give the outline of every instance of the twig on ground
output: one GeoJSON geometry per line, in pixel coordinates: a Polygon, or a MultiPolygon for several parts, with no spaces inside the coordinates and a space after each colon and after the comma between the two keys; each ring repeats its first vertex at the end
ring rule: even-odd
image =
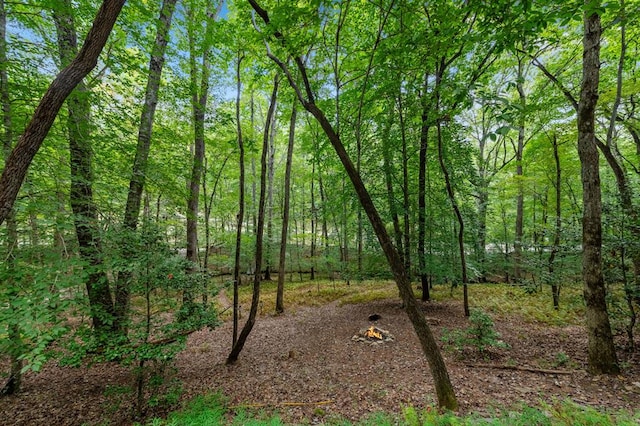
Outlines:
{"type": "Polygon", "coordinates": [[[229,407],[230,409],[247,408],[279,407],[302,406],[311,406],[326,405],[330,404],[334,402],[333,400],[324,400],[326,401],[310,402],[291,402],[269,403],[264,403],[242,404],[236,405],[229,407]]]}
{"type": "Polygon", "coordinates": [[[513,370],[524,371],[536,373],[549,374],[571,375],[574,371],[564,370],[558,370],[544,369],[529,367],[524,367],[508,365],[492,364],[468,363],[467,362],[466,366],[476,368],[506,369],[513,370]]]}

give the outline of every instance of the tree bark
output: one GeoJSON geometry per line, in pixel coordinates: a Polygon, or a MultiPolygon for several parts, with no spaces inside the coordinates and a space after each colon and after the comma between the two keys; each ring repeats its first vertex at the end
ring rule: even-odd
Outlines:
{"type": "Polygon", "coordinates": [[[561,167],[560,158],[558,150],[558,145],[557,136],[555,132],[551,140],[553,148],[555,167],[555,217],[554,238],[552,247],[548,262],[548,266],[549,278],[551,281],[552,296],[554,309],[559,309],[560,290],[560,286],[559,282],[554,275],[554,264],[555,258],[559,250],[562,227],[561,194],[561,167]]]}
{"type": "MultiPolygon", "coordinates": [[[[281,234],[278,273],[278,278],[275,313],[284,313],[284,290],[285,270],[286,252],[288,231],[290,200],[290,190],[291,172],[295,134],[295,128],[297,113],[296,105],[297,101],[294,99],[290,120],[285,174],[284,187],[284,197],[283,214],[281,234]]],[[[315,240],[313,234],[314,213],[312,210],[312,238],[311,244],[312,254],[312,259],[315,244],[315,240]]],[[[312,209],[314,209],[313,194],[312,192],[312,209]]],[[[313,266],[312,268],[312,276],[313,274],[313,266]]]]}
{"type": "MultiPolygon", "coordinates": [[[[436,125],[438,148],[438,156],[440,167],[444,177],[447,194],[458,223],[458,233],[457,238],[458,242],[463,290],[463,299],[464,315],[469,318],[470,312],[468,298],[468,283],[466,257],[464,241],[464,220],[454,194],[453,188],[448,170],[445,162],[443,149],[442,118],[438,118],[436,125]]],[[[442,77],[445,70],[445,62],[443,58],[436,72],[435,86],[436,108],[436,113],[441,115],[440,100],[440,94],[442,77]]]]}
{"type": "Polygon", "coordinates": [[[516,153],[516,176],[518,192],[516,198],[516,217],[515,228],[514,251],[514,278],[517,282],[521,279],[522,271],[522,253],[523,231],[524,207],[524,198],[522,176],[523,178],[523,169],[522,160],[525,136],[525,124],[526,117],[525,113],[526,103],[526,95],[524,89],[524,70],[523,59],[518,56],[517,76],[516,87],[518,92],[520,109],[519,108],[518,135],[516,153]]]}
{"type": "MultiPolygon", "coordinates": [[[[209,92],[209,82],[211,70],[210,59],[212,47],[211,37],[214,21],[221,7],[221,1],[217,10],[213,9],[213,3],[209,1],[207,5],[203,47],[200,68],[200,83],[197,82],[197,70],[195,49],[192,41],[190,50],[191,70],[191,101],[193,114],[194,142],[193,161],[188,194],[186,216],[187,221],[186,228],[186,237],[187,241],[186,252],[187,259],[191,262],[190,273],[195,273],[199,264],[198,227],[200,188],[203,171],[205,155],[205,117],[209,92]]],[[[183,303],[190,309],[189,305],[194,302],[194,295],[192,289],[186,288],[183,292],[183,303]]]]}
{"type": "Polygon", "coordinates": [[[104,0],[96,15],[93,25],[90,30],[81,49],[72,62],[57,75],[42,98],[24,132],[6,161],[6,165],[0,178],[0,224],[4,222],[11,210],[27,172],[29,166],[47,134],[64,102],[71,92],[96,65],[98,57],[104,46],[119,14],[126,0],[104,0]]]}
{"type": "MultiPolygon", "coordinates": [[[[18,315],[18,310],[14,305],[14,300],[17,296],[15,289],[16,284],[12,278],[16,268],[15,261],[15,252],[18,242],[18,231],[13,207],[6,218],[6,252],[5,267],[9,277],[3,285],[8,289],[9,303],[9,310],[13,315],[7,326],[7,336],[9,341],[10,369],[8,379],[0,390],[0,396],[11,395],[19,392],[21,384],[23,362],[20,357],[22,344],[18,315]]],[[[0,100],[2,111],[2,121],[4,128],[2,137],[3,159],[7,158],[11,150],[13,139],[13,128],[7,66],[6,13],[4,0],[0,0],[0,100]]]]}
{"type": "Polygon", "coordinates": [[[392,145],[389,137],[393,119],[392,113],[390,112],[388,121],[384,126],[382,132],[383,162],[383,167],[390,213],[393,225],[394,235],[396,246],[400,254],[404,255],[403,242],[403,237],[398,212],[398,210],[393,183],[393,177],[394,171],[393,167],[394,159],[392,145]]]}
{"type": "MultiPolygon", "coordinates": [[[[158,101],[158,95],[165,58],[166,48],[173,14],[177,0],[163,0],[156,28],[156,37],[150,58],[145,97],[140,120],[136,150],[124,214],[123,225],[125,231],[134,232],[137,227],[143,190],[145,185],[148,160],[151,143],[154,117],[158,101]]],[[[115,308],[116,320],[121,332],[126,333],[127,314],[129,309],[130,289],[132,274],[128,271],[123,271],[118,274],[115,289],[115,308]]],[[[128,244],[124,244],[122,256],[126,259],[133,255],[129,251],[128,244]]]]}
{"type": "Polygon", "coordinates": [[[236,126],[239,154],[239,206],[237,216],[236,233],[233,284],[233,324],[232,347],[235,347],[238,338],[239,318],[239,287],[241,283],[240,267],[241,257],[241,248],[242,226],[244,219],[245,189],[245,173],[244,144],[241,123],[240,109],[241,91],[241,62],[245,56],[238,54],[236,65],[236,84],[237,88],[235,112],[236,112],[236,126]]]}
{"type": "MultiPolygon", "coordinates": [[[[606,304],[604,280],[602,270],[602,229],[601,218],[602,210],[598,151],[596,146],[594,126],[594,117],[598,96],[600,57],[600,44],[601,28],[600,17],[597,12],[585,10],[584,15],[583,60],[583,72],[577,120],[578,132],[578,150],[582,168],[581,175],[583,190],[583,239],[582,273],[584,285],[584,296],[586,307],[586,322],[588,334],[588,369],[593,374],[616,374],[620,371],[615,350],[606,304]]],[[[599,5],[598,1],[585,0],[585,8],[589,9],[599,5]]]]}
{"type": "MultiPolygon", "coordinates": [[[[101,243],[98,225],[98,217],[93,198],[93,177],[91,135],[92,124],[90,114],[89,92],[81,80],[67,98],[68,116],[67,127],[69,140],[71,181],[70,202],[74,216],[74,221],[81,258],[89,265],[86,284],[94,329],[99,334],[110,332],[116,327],[113,303],[107,277],[103,267],[101,243]]],[[[61,67],[67,67],[77,53],[77,40],[71,0],[65,0],[53,11],[53,17],[56,27],[61,67]]]]}
{"type": "Polygon", "coordinates": [[[421,126],[420,138],[419,159],[418,196],[418,258],[420,273],[422,293],[421,300],[426,301],[430,300],[429,284],[426,260],[425,240],[426,238],[426,192],[427,156],[429,131],[428,112],[429,112],[427,99],[428,87],[428,80],[429,74],[425,72],[422,97],[421,126]]]}
{"type": "Polygon", "coordinates": [[[274,118],[279,82],[279,75],[276,74],[265,124],[261,161],[260,188],[256,235],[255,260],[255,270],[251,305],[248,318],[236,342],[227,358],[226,363],[231,364],[236,362],[255,323],[258,309],[260,294],[261,275],[260,272],[262,264],[263,250],[263,239],[265,220],[265,209],[267,170],[267,159],[271,122],[274,118]]]}
{"type": "Polygon", "coordinates": [[[267,234],[265,252],[265,264],[264,281],[271,281],[272,255],[273,227],[273,191],[275,167],[275,146],[276,124],[276,120],[272,120],[269,138],[268,154],[267,173],[267,198],[266,202],[267,226],[267,234]]]}

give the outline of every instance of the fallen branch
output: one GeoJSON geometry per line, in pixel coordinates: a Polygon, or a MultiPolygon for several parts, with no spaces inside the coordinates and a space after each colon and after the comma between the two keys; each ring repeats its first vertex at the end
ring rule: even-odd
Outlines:
{"type": "Polygon", "coordinates": [[[249,408],[279,407],[304,406],[313,406],[326,405],[330,404],[334,402],[333,400],[324,400],[326,401],[310,402],[291,402],[269,403],[242,404],[229,407],[230,409],[249,408]]]}
{"type": "Polygon", "coordinates": [[[524,367],[508,365],[490,364],[477,364],[469,363],[465,366],[476,368],[481,368],[504,369],[522,371],[537,373],[548,374],[552,374],[569,375],[573,373],[572,371],[564,370],[560,370],[542,369],[530,367],[524,367]]]}

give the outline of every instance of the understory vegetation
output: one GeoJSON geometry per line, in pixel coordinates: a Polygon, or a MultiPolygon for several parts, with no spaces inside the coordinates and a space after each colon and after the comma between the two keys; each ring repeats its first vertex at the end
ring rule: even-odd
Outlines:
{"type": "MultiPolygon", "coordinates": [[[[573,426],[578,425],[617,426],[636,426],[640,420],[640,411],[635,413],[601,411],[588,407],[582,406],[567,400],[549,404],[544,403],[539,407],[522,406],[518,410],[494,408],[492,416],[481,416],[474,414],[460,416],[450,412],[442,412],[430,406],[423,410],[418,410],[413,407],[403,407],[401,415],[393,415],[385,413],[373,413],[368,417],[357,422],[353,422],[338,418],[322,422],[314,421],[309,423],[331,426],[365,426],[369,425],[384,426],[531,426],[573,426]]],[[[247,411],[246,409],[229,407],[222,396],[218,394],[213,394],[195,398],[182,409],[170,414],[167,419],[152,419],[145,426],[192,426],[215,425],[251,426],[274,426],[287,425],[276,415],[267,415],[258,411],[247,411]]]]}

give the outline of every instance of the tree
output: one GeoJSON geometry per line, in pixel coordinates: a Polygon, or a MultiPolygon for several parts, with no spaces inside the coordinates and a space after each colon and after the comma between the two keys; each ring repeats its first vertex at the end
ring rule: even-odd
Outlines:
{"type": "MultiPolygon", "coordinates": [[[[284,184],[284,197],[283,214],[280,247],[278,273],[278,283],[275,309],[277,313],[284,313],[284,290],[286,250],[288,239],[289,212],[290,208],[291,176],[291,172],[293,156],[293,151],[295,135],[295,129],[297,113],[296,105],[298,100],[294,98],[290,120],[287,153],[286,166],[284,184]]],[[[313,252],[314,242],[312,239],[312,250],[313,252]]],[[[312,195],[312,206],[313,204],[313,193],[312,195]]]]}
{"type": "MultiPolygon", "coordinates": [[[[11,150],[13,138],[8,72],[6,28],[6,12],[4,0],[0,0],[0,101],[1,105],[3,130],[2,141],[3,159],[7,158],[11,150]]],[[[19,392],[21,384],[23,363],[20,357],[21,348],[20,329],[17,317],[7,324],[7,333],[10,343],[9,352],[11,363],[8,380],[0,389],[0,396],[11,395],[19,392]]],[[[14,306],[15,292],[13,288],[16,284],[12,278],[16,271],[15,253],[18,243],[18,230],[13,207],[9,212],[6,219],[7,236],[6,241],[6,248],[7,256],[5,262],[6,273],[9,278],[5,284],[9,289],[9,308],[14,312],[18,310],[14,306]]]]}
{"type": "Polygon", "coordinates": [[[280,77],[277,73],[274,77],[273,90],[271,96],[264,129],[261,161],[260,188],[256,235],[255,262],[255,270],[253,286],[252,299],[249,316],[239,336],[226,360],[226,364],[232,364],[236,362],[255,323],[258,309],[260,295],[261,271],[263,256],[263,237],[264,231],[267,170],[267,159],[271,129],[271,123],[274,118],[280,77]]]}
{"type": "MultiPolygon", "coordinates": [[[[165,58],[165,54],[173,13],[177,0],[163,0],[156,28],[156,35],[150,58],[145,96],[138,131],[138,138],[123,220],[123,228],[128,232],[134,232],[137,228],[143,191],[145,185],[147,169],[152,136],[153,123],[158,100],[158,95],[165,58]]],[[[121,271],[116,282],[115,293],[115,311],[117,324],[121,331],[125,331],[130,297],[131,274],[127,271],[121,271]]],[[[125,243],[123,248],[125,258],[132,254],[126,252],[129,246],[125,243]]]]}
{"type": "MultiPolygon", "coordinates": [[[[69,141],[71,179],[70,202],[74,215],[74,220],[80,255],[86,264],[87,270],[86,288],[89,299],[94,330],[100,335],[108,332],[117,327],[113,302],[102,259],[102,247],[98,226],[98,217],[93,198],[92,134],[92,124],[90,114],[89,91],[81,80],[70,94],[67,101],[68,111],[67,129],[69,141]]],[[[53,18],[56,25],[60,62],[64,68],[69,65],[77,53],[77,39],[71,1],[63,0],[53,12],[53,18]]]]}
{"type": "Polygon", "coordinates": [[[239,153],[239,180],[238,184],[239,188],[238,194],[239,200],[239,205],[236,224],[235,253],[233,277],[233,325],[232,348],[235,347],[238,338],[239,318],[239,287],[241,283],[240,267],[241,255],[241,248],[242,226],[244,219],[245,197],[245,164],[244,143],[241,122],[240,110],[241,90],[241,63],[244,56],[239,53],[236,60],[236,99],[235,103],[237,140],[239,153]]]}
{"type": "Polygon", "coordinates": [[[598,149],[596,145],[595,126],[595,113],[598,97],[598,86],[599,80],[601,23],[598,9],[600,1],[585,0],[583,51],[583,72],[577,118],[578,136],[578,151],[582,167],[581,175],[583,190],[583,238],[582,276],[584,284],[584,297],[586,305],[586,321],[589,340],[588,351],[589,371],[594,374],[617,374],[619,370],[606,304],[604,279],[602,269],[602,211],[598,149]]]}
{"type": "MultiPolygon", "coordinates": [[[[304,60],[299,56],[294,56],[293,60],[302,80],[302,87],[298,86],[297,82],[288,66],[272,53],[267,45],[269,57],[276,63],[286,76],[297,97],[304,107],[319,123],[337,154],[356,192],[361,205],[368,217],[392,271],[408,316],[412,323],[420,341],[423,351],[429,362],[430,369],[434,380],[438,402],[440,406],[450,409],[457,409],[457,402],[447,370],[437,344],[423,313],[419,308],[411,287],[402,259],[388,234],[385,226],[363,182],[361,177],[346,151],[339,135],[316,103],[314,91],[310,82],[304,60]]],[[[269,28],[271,22],[269,15],[255,0],[249,0],[252,7],[269,28]]],[[[286,37],[277,28],[273,30],[272,36],[281,43],[287,43],[286,37]]]]}
{"type": "Polygon", "coordinates": [[[65,100],[75,87],[97,65],[97,59],[105,44],[120,12],[126,0],[104,0],[96,15],[93,25],[89,31],[82,47],[70,64],[61,71],[53,81],[39,103],[28,125],[7,159],[0,180],[0,225],[9,215],[32,160],[39,149],[65,100]]]}

